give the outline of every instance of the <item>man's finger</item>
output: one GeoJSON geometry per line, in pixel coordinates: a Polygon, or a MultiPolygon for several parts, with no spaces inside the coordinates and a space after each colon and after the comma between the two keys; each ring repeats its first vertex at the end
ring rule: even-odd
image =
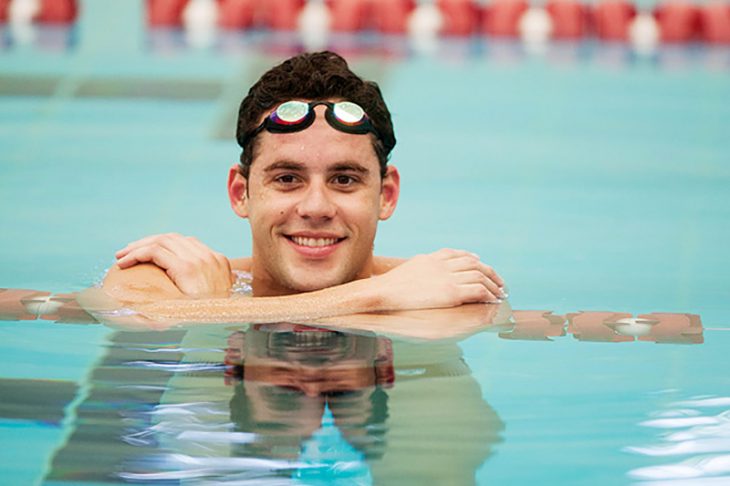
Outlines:
{"type": "Polygon", "coordinates": [[[194,261],[201,257],[199,248],[191,242],[189,238],[176,234],[166,236],[160,239],[160,245],[181,259],[190,261],[194,261]]]}
{"type": "Polygon", "coordinates": [[[491,296],[491,297],[499,299],[505,298],[505,296],[500,288],[495,281],[492,280],[479,270],[469,270],[456,273],[457,282],[461,285],[481,284],[485,287],[491,296]]]}
{"type": "Polygon", "coordinates": [[[117,259],[122,258],[130,252],[146,246],[161,244],[166,241],[185,238],[181,235],[176,233],[166,233],[160,234],[151,235],[129,243],[123,248],[117,251],[115,255],[117,259]]]}
{"type": "Polygon", "coordinates": [[[499,299],[503,299],[508,298],[506,294],[500,286],[492,279],[486,276],[483,276],[483,284],[490,292],[492,294],[499,299]]]}
{"type": "Polygon", "coordinates": [[[491,267],[487,265],[482,262],[479,262],[479,269],[483,273],[497,284],[500,288],[504,287],[505,283],[501,276],[491,267]]]}
{"type": "Polygon", "coordinates": [[[495,296],[483,285],[478,283],[462,286],[462,304],[471,303],[496,303],[501,301],[495,296]]]}
{"type": "Polygon", "coordinates": [[[454,258],[449,259],[446,263],[449,269],[453,272],[458,272],[476,270],[481,270],[479,260],[472,255],[466,252],[463,252],[464,254],[454,258]]]}
{"type": "Polygon", "coordinates": [[[466,256],[476,256],[469,252],[463,250],[459,250],[448,248],[443,248],[433,253],[432,255],[448,260],[454,259],[466,256]]]}
{"type": "MultiPolygon", "coordinates": [[[[203,243],[194,237],[186,237],[186,243],[192,251],[194,251],[196,255],[208,264],[215,264],[220,265],[223,260],[219,258],[219,254],[203,243]]],[[[227,258],[226,261],[227,264],[227,258]]]]}
{"type": "Polygon", "coordinates": [[[177,259],[173,253],[163,247],[158,245],[147,246],[132,251],[116,262],[121,269],[129,268],[139,263],[153,263],[166,271],[172,266],[177,259]]]}
{"type": "Polygon", "coordinates": [[[115,253],[115,257],[118,259],[122,258],[131,252],[142,247],[151,245],[157,242],[163,235],[161,234],[155,234],[133,241],[129,243],[123,248],[119,250],[115,253]]]}

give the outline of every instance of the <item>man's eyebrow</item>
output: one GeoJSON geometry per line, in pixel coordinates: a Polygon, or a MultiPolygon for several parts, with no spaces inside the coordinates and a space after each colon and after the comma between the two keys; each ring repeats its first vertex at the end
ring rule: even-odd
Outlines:
{"type": "Polygon", "coordinates": [[[264,172],[270,172],[278,170],[284,170],[299,171],[304,170],[304,165],[296,162],[283,160],[272,163],[264,169],[264,172]]]}
{"type": "MultiPolygon", "coordinates": [[[[327,168],[327,172],[356,172],[366,176],[371,172],[368,168],[357,162],[351,161],[347,161],[334,164],[327,168]]],[[[305,171],[307,167],[303,164],[298,162],[285,160],[281,160],[272,163],[263,169],[266,173],[282,170],[289,171],[305,171]]]]}
{"type": "Polygon", "coordinates": [[[371,171],[364,166],[359,163],[355,162],[343,162],[334,165],[328,168],[328,172],[344,172],[348,171],[357,172],[366,175],[371,171]]]}

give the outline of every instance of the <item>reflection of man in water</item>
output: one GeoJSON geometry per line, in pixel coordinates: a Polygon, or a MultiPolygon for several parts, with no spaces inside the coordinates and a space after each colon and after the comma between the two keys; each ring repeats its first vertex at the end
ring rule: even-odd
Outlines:
{"type": "MultiPolygon", "coordinates": [[[[272,461],[263,476],[297,476],[306,484],[369,477],[376,484],[417,484],[427,480],[443,484],[473,484],[475,472],[499,440],[503,424],[482,397],[480,387],[471,375],[456,342],[436,342],[411,344],[369,334],[350,334],[288,324],[254,326],[230,336],[226,354],[229,382],[234,387],[230,407],[231,422],[229,454],[237,461],[254,459],[272,461]]],[[[196,443],[190,439],[195,435],[184,434],[185,440],[165,443],[167,449],[182,450],[202,461],[216,444],[205,444],[205,435],[196,443]]],[[[164,394],[166,406],[179,411],[175,404],[185,405],[185,389],[201,391],[201,381],[185,386],[183,377],[164,394]]],[[[214,413],[206,419],[204,409],[196,411],[197,417],[188,427],[208,431],[217,427],[206,420],[220,421],[214,413]]],[[[209,378],[207,384],[211,396],[230,396],[230,389],[209,378]]],[[[212,453],[213,460],[224,452],[219,449],[212,453]]]]}
{"type": "Polygon", "coordinates": [[[262,439],[238,449],[236,454],[295,459],[299,457],[303,445],[322,424],[326,406],[345,439],[368,458],[381,456],[387,414],[387,395],[385,391],[393,382],[393,360],[391,343],[386,337],[360,336],[301,326],[277,325],[273,326],[257,326],[246,333],[240,332],[231,336],[226,360],[239,363],[233,366],[233,374],[237,379],[234,397],[231,402],[231,416],[239,432],[257,432],[262,439]]]}

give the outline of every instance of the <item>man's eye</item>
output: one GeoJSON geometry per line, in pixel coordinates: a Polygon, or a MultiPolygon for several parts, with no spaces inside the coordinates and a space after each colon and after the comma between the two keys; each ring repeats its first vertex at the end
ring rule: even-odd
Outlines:
{"type": "Polygon", "coordinates": [[[339,175],[334,177],[333,182],[338,185],[343,186],[348,186],[353,185],[356,181],[357,183],[356,179],[351,176],[347,175],[339,175]]]}
{"type": "Polygon", "coordinates": [[[280,183],[285,184],[292,184],[296,182],[297,182],[296,176],[288,174],[284,174],[286,175],[277,176],[275,180],[280,183]]]}

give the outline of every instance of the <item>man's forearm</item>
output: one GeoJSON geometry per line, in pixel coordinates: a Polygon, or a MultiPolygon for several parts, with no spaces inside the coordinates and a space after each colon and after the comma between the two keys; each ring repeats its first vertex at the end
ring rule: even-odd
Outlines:
{"type": "Polygon", "coordinates": [[[503,292],[496,281],[502,282],[492,269],[481,263],[475,255],[462,251],[445,249],[426,255],[418,255],[405,262],[394,260],[391,269],[379,275],[311,292],[279,297],[219,298],[191,298],[183,294],[163,269],[151,264],[142,264],[123,270],[116,266],[110,269],[103,285],[104,295],[87,294],[83,303],[88,310],[98,304],[97,310],[109,311],[122,306],[140,312],[135,320],[142,316],[151,323],[170,322],[273,322],[281,320],[306,320],[360,313],[453,307],[469,303],[498,302],[503,292]]]}
{"type": "MultiPolygon", "coordinates": [[[[140,313],[152,321],[195,322],[219,322],[242,321],[254,323],[284,320],[304,320],[382,310],[383,304],[378,295],[376,282],[361,280],[312,292],[276,297],[254,297],[191,299],[180,292],[163,270],[153,264],[143,264],[123,270],[115,266],[110,269],[103,283],[104,292],[121,306],[128,307],[140,313]]],[[[102,302],[92,294],[90,298],[83,299],[83,303],[92,310],[98,305],[108,312],[111,303],[107,301],[102,302]]]]}
{"type": "Polygon", "coordinates": [[[169,320],[191,322],[222,322],[243,321],[251,323],[273,322],[287,320],[310,320],[327,317],[385,310],[386,305],[380,296],[377,288],[378,284],[374,278],[359,280],[341,285],[316,291],[285,296],[269,297],[243,297],[237,298],[181,300],[166,300],[135,305],[133,308],[152,320],[164,321],[169,320]]]}

